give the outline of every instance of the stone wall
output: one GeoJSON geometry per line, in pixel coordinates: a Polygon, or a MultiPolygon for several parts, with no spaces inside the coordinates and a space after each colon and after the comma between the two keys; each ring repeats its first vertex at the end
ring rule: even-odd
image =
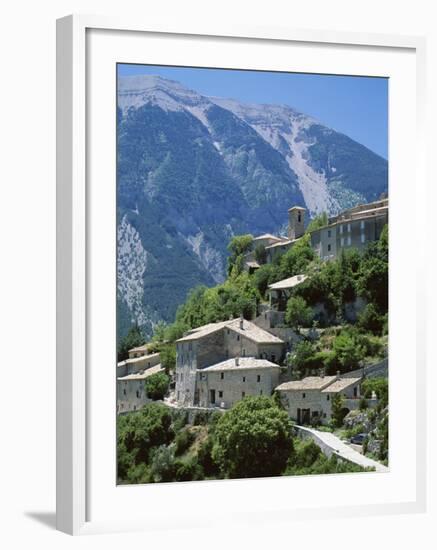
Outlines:
{"type": "Polygon", "coordinates": [[[224,408],[229,408],[237,402],[247,396],[256,396],[261,395],[270,396],[279,382],[280,369],[277,366],[272,368],[254,368],[252,369],[244,368],[232,370],[216,371],[206,371],[198,374],[199,402],[199,406],[208,407],[215,405],[224,408]],[[211,403],[211,390],[214,390],[215,396],[215,403],[211,403]]]}
{"type": "Polygon", "coordinates": [[[151,401],[147,396],[145,388],[145,379],[140,380],[117,380],[117,413],[120,414],[138,410],[151,401]]]}

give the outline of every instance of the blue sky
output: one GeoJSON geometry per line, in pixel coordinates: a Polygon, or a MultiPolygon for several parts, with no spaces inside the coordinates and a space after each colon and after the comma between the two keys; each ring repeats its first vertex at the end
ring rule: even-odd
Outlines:
{"type": "Polygon", "coordinates": [[[179,82],[203,95],[233,98],[243,102],[287,104],[306,114],[313,116],[326,125],[347,135],[387,159],[388,155],[388,79],[383,78],[270,72],[155,66],[118,64],[119,75],[146,74],[156,74],[179,82]]]}

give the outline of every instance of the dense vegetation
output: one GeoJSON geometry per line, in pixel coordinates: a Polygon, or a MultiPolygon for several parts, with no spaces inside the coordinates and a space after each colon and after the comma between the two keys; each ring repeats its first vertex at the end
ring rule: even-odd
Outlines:
{"type": "Polygon", "coordinates": [[[363,471],[361,468],[326,458],[315,443],[307,441],[303,442],[292,436],[292,425],[286,412],[270,397],[247,397],[226,412],[207,414],[198,413],[192,424],[188,424],[186,413],[176,409],[170,409],[162,404],[147,404],[141,410],[118,417],[118,483],[144,483],[287,475],[322,474],[363,471]]]}

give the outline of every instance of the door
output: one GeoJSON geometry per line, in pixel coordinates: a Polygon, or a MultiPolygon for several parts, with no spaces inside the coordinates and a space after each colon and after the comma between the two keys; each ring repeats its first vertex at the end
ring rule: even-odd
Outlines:
{"type": "Polygon", "coordinates": [[[301,425],[301,410],[299,407],[297,410],[297,424],[301,425]]]}
{"type": "Polygon", "coordinates": [[[211,404],[215,404],[216,400],[216,398],[215,393],[216,395],[215,389],[211,389],[210,392],[210,402],[211,404]]]}

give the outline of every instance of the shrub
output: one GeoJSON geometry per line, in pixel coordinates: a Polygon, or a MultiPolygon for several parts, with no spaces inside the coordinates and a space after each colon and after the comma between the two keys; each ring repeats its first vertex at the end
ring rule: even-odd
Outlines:
{"type": "Polygon", "coordinates": [[[370,331],[376,334],[381,334],[383,329],[384,321],[384,316],[380,315],[377,310],[374,304],[372,303],[366,305],[362,312],[358,315],[358,325],[362,328],[370,331]]]}
{"type": "Polygon", "coordinates": [[[170,448],[164,445],[159,447],[153,451],[151,458],[150,471],[150,479],[154,482],[169,482],[174,480],[176,469],[176,465],[173,452],[170,448]]]}
{"type": "Polygon", "coordinates": [[[184,429],[178,433],[174,440],[175,446],[175,456],[179,456],[185,453],[191,445],[195,438],[194,434],[187,429],[184,429]]]}
{"type": "Polygon", "coordinates": [[[170,380],[167,374],[163,372],[158,372],[146,378],[145,385],[147,396],[153,400],[162,400],[167,392],[168,390],[170,380]]]}
{"type": "Polygon", "coordinates": [[[295,296],[290,298],[287,303],[285,318],[286,323],[297,331],[299,331],[300,327],[310,326],[313,319],[313,311],[311,307],[307,306],[306,302],[303,298],[299,296],[295,296]]]}
{"type": "Polygon", "coordinates": [[[275,405],[274,398],[260,397],[247,397],[235,405],[221,417],[217,424],[214,435],[214,445],[212,451],[212,458],[218,464],[223,475],[232,478],[242,478],[279,475],[285,468],[289,456],[293,448],[291,432],[291,423],[286,412],[275,405]]]}
{"type": "Polygon", "coordinates": [[[193,458],[185,461],[177,461],[175,465],[175,481],[191,481],[200,480],[204,479],[203,471],[197,460],[193,458]]]}

